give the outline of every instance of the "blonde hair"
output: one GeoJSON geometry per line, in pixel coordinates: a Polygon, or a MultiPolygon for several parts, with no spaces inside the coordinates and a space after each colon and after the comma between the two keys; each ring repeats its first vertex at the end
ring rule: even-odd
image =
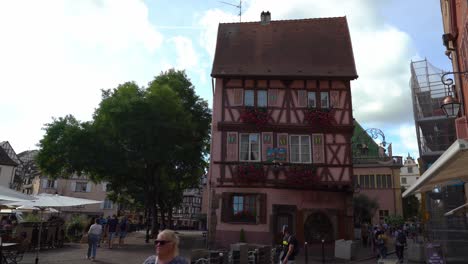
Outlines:
{"type": "Polygon", "coordinates": [[[159,236],[164,237],[164,238],[169,240],[174,243],[174,249],[175,255],[178,255],[179,253],[179,246],[180,240],[176,233],[172,230],[168,229],[165,229],[159,233],[159,236]]]}

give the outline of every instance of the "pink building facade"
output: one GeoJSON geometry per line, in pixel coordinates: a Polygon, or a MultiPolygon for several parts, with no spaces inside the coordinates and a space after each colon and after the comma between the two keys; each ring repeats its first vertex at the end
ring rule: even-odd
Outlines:
{"type": "Polygon", "coordinates": [[[215,79],[214,88],[211,157],[206,196],[207,200],[208,240],[211,247],[227,247],[233,243],[239,242],[242,229],[248,243],[273,244],[280,239],[281,226],[288,224],[300,242],[317,242],[323,239],[329,242],[342,238],[353,239],[352,179],[353,171],[351,152],[351,140],[353,129],[350,82],[357,77],[347,22],[345,17],[280,21],[271,21],[267,12],[259,22],[220,24],[212,75],[215,79]]]}

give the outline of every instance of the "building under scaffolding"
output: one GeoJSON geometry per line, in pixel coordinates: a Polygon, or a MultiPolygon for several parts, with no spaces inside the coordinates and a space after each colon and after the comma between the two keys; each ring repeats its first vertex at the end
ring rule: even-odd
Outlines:
{"type": "Polygon", "coordinates": [[[444,72],[430,64],[427,60],[411,62],[411,86],[414,117],[417,137],[421,162],[420,165],[423,173],[455,140],[456,136],[454,122],[454,118],[448,118],[441,109],[442,101],[448,94],[450,88],[444,85],[441,80],[441,77],[444,72]]]}
{"type": "MultiPolygon", "coordinates": [[[[440,107],[444,98],[449,94],[454,94],[442,83],[441,78],[444,72],[430,64],[427,60],[411,62],[411,86],[414,116],[420,156],[419,162],[421,174],[427,170],[452,144],[456,139],[455,120],[446,116],[440,107]]],[[[424,192],[423,199],[423,211],[426,230],[426,238],[441,245],[444,254],[448,263],[465,263],[468,256],[468,242],[466,238],[468,234],[468,224],[464,215],[447,215],[446,213],[465,203],[464,184],[460,181],[454,181],[424,192]]]]}

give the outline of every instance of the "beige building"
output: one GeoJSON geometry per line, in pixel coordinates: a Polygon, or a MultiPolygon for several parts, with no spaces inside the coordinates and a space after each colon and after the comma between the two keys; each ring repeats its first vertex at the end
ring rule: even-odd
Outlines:
{"type": "Polygon", "coordinates": [[[92,182],[85,176],[74,176],[69,179],[62,179],[52,180],[45,177],[36,176],[32,182],[32,188],[33,190],[32,194],[45,193],[57,194],[66,196],[103,201],[99,204],[95,204],[80,206],[62,208],[61,211],[67,213],[75,213],[84,214],[90,216],[112,216],[113,214],[117,214],[118,206],[107,198],[107,183],[103,182],[97,184],[92,182]]]}
{"type": "Polygon", "coordinates": [[[14,179],[15,172],[17,165],[14,161],[10,158],[2,147],[0,147],[0,186],[3,186],[9,188],[11,187],[14,179]]]}
{"type": "MultiPolygon", "coordinates": [[[[400,172],[400,183],[402,188],[407,189],[419,179],[420,175],[419,167],[415,160],[408,154],[404,162],[403,167],[401,167],[400,172]]],[[[421,195],[416,193],[416,197],[420,200],[421,199],[421,195]]]]}
{"type": "Polygon", "coordinates": [[[7,140],[2,142],[0,142],[0,186],[2,186],[10,188],[14,188],[14,183],[18,165],[20,165],[20,162],[15,152],[7,140]]]}

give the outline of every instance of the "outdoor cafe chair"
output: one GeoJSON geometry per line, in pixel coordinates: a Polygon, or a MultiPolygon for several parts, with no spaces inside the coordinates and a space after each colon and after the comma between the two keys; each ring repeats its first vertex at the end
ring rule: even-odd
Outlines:
{"type": "Polygon", "coordinates": [[[3,256],[5,261],[6,261],[6,264],[16,264],[20,262],[23,258],[26,248],[23,246],[19,245],[18,244],[17,249],[5,251],[3,256]]]}

